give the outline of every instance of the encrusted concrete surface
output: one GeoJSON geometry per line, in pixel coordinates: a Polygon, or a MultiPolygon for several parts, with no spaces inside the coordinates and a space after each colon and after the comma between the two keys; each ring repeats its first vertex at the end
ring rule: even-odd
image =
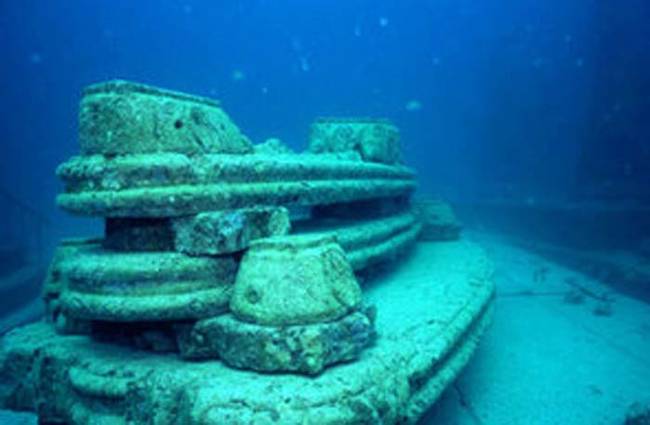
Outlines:
{"type": "Polygon", "coordinates": [[[415,422],[467,363],[489,321],[493,296],[490,263],[476,245],[461,241],[451,243],[421,244],[395,269],[388,271],[374,284],[365,289],[365,300],[377,306],[376,328],[378,333],[376,344],[362,353],[358,361],[333,367],[315,378],[298,375],[267,375],[231,369],[218,362],[185,362],[175,355],[152,354],[123,347],[90,342],[86,336],[56,336],[48,325],[40,324],[19,328],[4,339],[1,399],[4,405],[24,409],[36,408],[45,419],[84,423],[103,421],[120,424],[125,416],[132,423],[177,423],[198,424],[291,423],[338,424],[415,422]]]}
{"type": "MultiPolygon", "coordinates": [[[[469,237],[479,241],[495,264],[497,293],[494,320],[482,338],[475,355],[456,381],[443,394],[440,400],[420,421],[420,425],[440,424],[451,425],[551,424],[590,425],[622,424],[629,406],[635,401],[649,400],[650,365],[645,354],[650,352],[650,308],[646,303],[618,294],[613,295],[615,299],[612,316],[597,316],[592,313],[597,301],[589,296],[580,304],[566,304],[563,296],[573,288],[565,282],[565,278],[577,278],[579,283],[600,294],[611,289],[586,276],[509,245],[507,241],[490,236],[470,233],[469,237]],[[538,276],[545,274],[544,283],[538,276]]],[[[380,311],[378,318],[384,326],[404,309],[419,298],[409,299],[407,291],[397,299],[391,313],[380,311]]],[[[2,411],[0,415],[0,423],[14,425],[36,425],[34,415],[2,411]]],[[[369,287],[372,297],[381,296],[381,289],[369,287]]],[[[382,309],[392,302],[385,299],[382,309]]]]}
{"type": "Polygon", "coordinates": [[[302,154],[277,156],[209,154],[191,157],[179,154],[161,153],[108,158],[102,156],[74,157],[59,167],[57,173],[66,185],[66,191],[57,197],[58,205],[71,213],[108,217],[169,217],[189,215],[204,211],[248,207],[256,205],[312,205],[354,201],[383,197],[409,196],[416,187],[413,171],[401,165],[395,166],[340,159],[327,155],[302,154]]]}

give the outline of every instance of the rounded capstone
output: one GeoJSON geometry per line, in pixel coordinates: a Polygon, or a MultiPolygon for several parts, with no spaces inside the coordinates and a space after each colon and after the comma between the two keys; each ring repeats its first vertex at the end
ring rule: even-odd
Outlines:
{"type": "Polygon", "coordinates": [[[361,290],[343,250],[332,236],[295,235],[263,239],[253,242],[243,259],[238,272],[230,304],[231,311],[241,320],[259,324],[276,326],[306,324],[336,320],[354,310],[361,303],[361,290]]]}
{"type": "Polygon", "coordinates": [[[79,138],[82,154],[87,155],[97,154],[112,155],[165,152],[173,152],[189,154],[224,153],[238,154],[253,152],[252,144],[239,130],[219,105],[213,100],[157,88],[127,81],[115,80],[89,86],[84,91],[79,110],[79,138]]]}

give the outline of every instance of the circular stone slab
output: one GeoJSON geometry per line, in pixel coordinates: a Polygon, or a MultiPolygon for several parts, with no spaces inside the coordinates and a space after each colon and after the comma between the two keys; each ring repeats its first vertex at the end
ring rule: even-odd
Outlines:
{"type": "Polygon", "coordinates": [[[264,374],[227,367],[220,360],[186,362],[174,354],[151,353],[113,344],[101,344],[87,337],[58,335],[47,323],[41,322],[16,329],[5,336],[0,347],[0,407],[21,410],[38,410],[41,423],[115,423],[172,425],[181,423],[189,425],[302,424],[336,425],[381,424],[414,424],[453,382],[468,361],[490,320],[494,291],[491,279],[491,268],[483,252],[473,244],[462,241],[434,244],[418,244],[412,254],[389,273],[383,275],[365,290],[365,297],[377,306],[376,326],[378,337],[373,345],[364,350],[358,360],[328,368],[317,377],[295,374],[264,374]]]}
{"type": "Polygon", "coordinates": [[[230,308],[238,319],[264,325],[276,326],[306,324],[336,320],[347,314],[357,307],[361,301],[361,291],[343,250],[332,236],[293,235],[293,236],[275,237],[254,241],[242,260],[233,291],[230,308]]]}
{"type": "Polygon", "coordinates": [[[127,253],[106,251],[98,246],[91,246],[79,251],[61,267],[68,284],[61,296],[61,305],[64,312],[74,318],[123,322],[198,319],[221,313],[226,310],[237,267],[236,261],[231,257],[191,257],[172,252],[138,253],[127,253]]]}

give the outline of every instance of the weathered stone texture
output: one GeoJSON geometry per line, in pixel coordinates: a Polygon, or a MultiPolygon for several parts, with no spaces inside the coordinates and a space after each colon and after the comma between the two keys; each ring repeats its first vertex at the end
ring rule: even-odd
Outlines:
{"type": "Polygon", "coordinates": [[[79,110],[79,138],[82,154],[87,155],[97,154],[114,155],[160,152],[173,152],[191,154],[220,153],[252,153],[252,144],[239,130],[217,103],[212,100],[193,96],[120,80],[115,80],[90,86],[85,89],[79,110]]]}
{"type": "Polygon", "coordinates": [[[350,119],[322,118],[312,124],[309,145],[309,150],[314,153],[349,152],[357,152],[364,161],[396,164],[401,161],[401,155],[399,143],[399,130],[387,120],[365,119],[350,119]]]}
{"type": "Polygon", "coordinates": [[[363,351],[357,361],[339,364],[311,377],[294,374],[265,374],[230,368],[219,361],[184,362],[173,354],[160,354],[134,350],[126,346],[98,343],[85,336],[58,336],[47,323],[38,323],[14,330],[4,337],[0,352],[0,405],[7,408],[38,411],[42,423],[90,423],[171,425],[176,424],[201,425],[267,423],[337,425],[367,423],[399,424],[414,423],[453,381],[467,363],[490,319],[493,291],[490,266],[481,250],[466,241],[418,245],[406,264],[367,289],[366,298],[378,308],[376,327],[379,336],[373,346],[363,351]]]}
{"type": "Polygon", "coordinates": [[[248,248],[253,241],[257,239],[274,236],[280,236],[288,234],[291,227],[288,210],[282,207],[257,207],[235,210],[229,210],[199,213],[195,216],[176,219],[172,220],[175,237],[174,246],[177,251],[191,255],[212,255],[234,253],[248,248]]]}
{"type": "Polygon", "coordinates": [[[295,236],[276,237],[255,241],[243,257],[233,291],[230,307],[234,315],[241,320],[259,324],[277,326],[314,323],[339,319],[357,307],[361,301],[361,291],[343,251],[333,237],[295,235],[295,236]]]}
{"type": "Polygon", "coordinates": [[[181,354],[187,358],[220,358],[227,364],[233,367],[264,372],[295,372],[313,375],[320,373],[329,365],[356,359],[375,338],[374,321],[374,309],[367,308],[347,315],[335,321],[306,325],[280,326],[266,326],[242,322],[238,320],[230,314],[200,321],[192,328],[189,337],[185,337],[185,343],[181,345],[181,354]]]}
{"type": "Polygon", "coordinates": [[[108,252],[97,245],[76,254],[74,258],[65,263],[64,272],[68,284],[61,297],[61,304],[65,313],[73,318],[124,322],[196,319],[218,314],[226,310],[237,267],[235,259],[228,257],[191,257],[172,252],[150,253],[130,253],[108,252]]]}

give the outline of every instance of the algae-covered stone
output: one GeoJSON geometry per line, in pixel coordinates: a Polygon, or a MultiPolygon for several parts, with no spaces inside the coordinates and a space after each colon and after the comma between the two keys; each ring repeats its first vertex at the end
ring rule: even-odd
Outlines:
{"type": "Polygon", "coordinates": [[[118,80],[114,80],[89,86],[84,90],[79,113],[79,137],[82,155],[99,154],[110,155],[161,152],[175,152],[191,154],[214,153],[252,153],[252,145],[214,100],[161,89],[141,84],[118,80]]]}
{"type": "Polygon", "coordinates": [[[237,252],[247,248],[254,240],[265,237],[286,235],[290,229],[290,223],[288,209],[281,207],[258,207],[235,210],[229,210],[199,213],[198,215],[173,220],[173,227],[175,235],[175,250],[192,255],[213,255],[237,252]]]}
{"type": "Polygon", "coordinates": [[[173,252],[147,253],[127,253],[107,251],[98,246],[93,246],[77,253],[74,259],[65,263],[64,272],[67,282],[66,290],[61,294],[61,305],[65,313],[74,318],[90,320],[116,321],[121,322],[182,320],[208,317],[226,311],[238,264],[233,257],[191,257],[173,252]]]}
{"type": "Polygon", "coordinates": [[[329,236],[296,235],[263,239],[253,242],[243,258],[236,280],[230,305],[232,311],[239,319],[259,324],[276,326],[314,323],[339,319],[357,307],[361,300],[361,291],[343,251],[334,238],[329,236]]]}
{"type": "Polygon", "coordinates": [[[262,143],[254,145],[254,153],[260,155],[265,155],[269,156],[278,155],[289,155],[294,153],[290,148],[279,139],[275,138],[269,138],[262,143]]]}
{"type": "Polygon", "coordinates": [[[436,200],[419,200],[414,203],[414,210],[418,218],[422,224],[422,230],[420,236],[420,240],[427,241],[439,241],[458,240],[462,226],[456,218],[450,205],[442,201],[436,200]]]}
{"type": "Polygon", "coordinates": [[[310,374],[319,374],[326,366],[336,363],[355,360],[363,349],[373,341],[375,335],[374,324],[374,308],[365,308],[331,322],[304,325],[282,326],[267,326],[241,322],[230,314],[199,321],[193,328],[185,345],[181,347],[181,354],[187,358],[218,357],[231,367],[267,372],[296,372],[310,374]]]}
{"type": "Polygon", "coordinates": [[[126,155],[110,158],[97,155],[86,157],[75,157],[58,168],[57,173],[65,183],[66,193],[59,195],[57,201],[60,206],[73,213],[106,217],[145,218],[157,217],[162,218],[185,216],[207,211],[247,208],[263,205],[287,206],[328,204],[366,199],[408,196],[415,189],[414,172],[406,167],[358,161],[335,160],[328,155],[232,155],[218,154],[187,156],[175,154],[126,155]]]}
{"type": "Polygon", "coordinates": [[[43,286],[42,297],[45,307],[45,319],[49,322],[53,323],[57,331],[62,334],[87,334],[90,330],[90,325],[87,321],[77,319],[70,317],[63,312],[60,301],[61,294],[67,286],[67,277],[64,271],[64,266],[67,261],[74,260],[78,252],[83,251],[91,246],[95,246],[99,243],[99,239],[80,239],[63,239],[55,251],[51,262],[48,268],[43,286]]]}
{"type": "Polygon", "coordinates": [[[5,335],[0,346],[0,406],[4,408],[37,411],[40,423],[97,424],[215,425],[220,424],[241,425],[255,423],[341,425],[370,423],[393,424],[415,423],[453,382],[470,358],[490,320],[494,296],[487,258],[474,244],[460,241],[443,244],[419,244],[409,262],[409,267],[400,267],[367,290],[366,297],[378,307],[376,326],[379,337],[357,360],[328,368],[317,376],[276,373],[263,374],[229,367],[220,361],[184,361],[174,354],[151,353],[113,344],[100,343],[87,337],[57,335],[49,323],[41,322],[16,329],[5,335]]]}
{"type": "Polygon", "coordinates": [[[328,236],[334,236],[346,253],[346,257],[353,269],[357,272],[367,269],[380,263],[389,263],[415,244],[420,231],[421,225],[409,209],[399,214],[378,218],[362,220],[345,220],[320,218],[315,220],[304,220],[295,224],[295,232],[301,234],[328,236]]]}
{"type": "Polygon", "coordinates": [[[393,124],[386,120],[366,119],[321,118],[312,124],[309,145],[309,150],[314,153],[357,152],[364,161],[396,164],[401,161],[401,155],[399,143],[399,130],[393,124]]]}

